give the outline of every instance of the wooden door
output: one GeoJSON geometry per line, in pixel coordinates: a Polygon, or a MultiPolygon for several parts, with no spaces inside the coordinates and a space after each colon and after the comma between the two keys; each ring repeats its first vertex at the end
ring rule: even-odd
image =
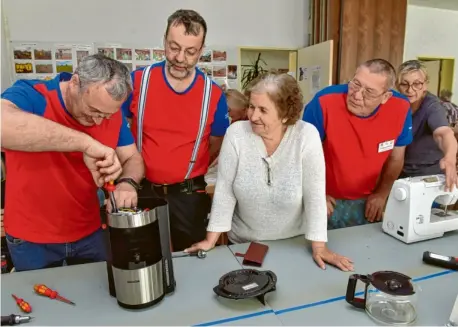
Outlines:
{"type": "Polygon", "coordinates": [[[376,58],[381,58],[390,61],[396,70],[403,61],[407,4],[409,0],[346,0],[341,2],[340,45],[339,43],[340,54],[338,72],[338,79],[339,83],[344,83],[352,78],[357,67],[365,61],[376,58]]]}

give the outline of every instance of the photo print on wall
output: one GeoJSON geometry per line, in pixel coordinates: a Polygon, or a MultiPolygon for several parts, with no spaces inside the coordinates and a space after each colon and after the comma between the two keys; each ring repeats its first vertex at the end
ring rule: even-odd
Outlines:
{"type": "Polygon", "coordinates": [[[13,58],[14,80],[21,79],[33,79],[48,80],[54,78],[58,73],[63,72],[73,73],[77,64],[83,57],[93,53],[94,49],[93,44],[59,44],[51,43],[29,42],[25,43],[17,42],[11,42],[13,51],[13,58]]]}

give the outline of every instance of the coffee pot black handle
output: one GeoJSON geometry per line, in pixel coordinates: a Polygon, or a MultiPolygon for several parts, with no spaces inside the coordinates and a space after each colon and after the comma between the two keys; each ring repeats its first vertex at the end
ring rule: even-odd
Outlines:
{"type": "Polygon", "coordinates": [[[367,287],[370,281],[367,275],[352,274],[349,278],[346,293],[346,301],[350,304],[357,308],[361,309],[365,309],[366,303],[366,299],[367,287]],[[362,298],[356,297],[355,296],[356,288],[358,280],[362,281],[365,285],[366,283],[364,295],[362,298]]]}

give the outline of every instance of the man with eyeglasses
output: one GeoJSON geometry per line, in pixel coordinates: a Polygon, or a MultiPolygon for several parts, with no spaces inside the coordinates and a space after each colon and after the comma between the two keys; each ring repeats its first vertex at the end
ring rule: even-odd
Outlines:
{"type": "Polygon", "coordinates": [[[317,93],[311,102],[305,106],[303,120],[312,124],[318,129],[322,140],[326,164],[326,187],[328,207],[328,229],[342,228],[374,222],[381,220],[385,204],[393,183],[402,171],[406,146],[412,142],[412,119],[409,101],[403,96],[392,89],[395,83],[396,74],[392,65],[384,59],[373,59],[362,64],[358,67],[352,80],[347,84],[329,86],[317,93]]]}
{"type": "Polygon", "coordinates": [[[6,183],[5,214],[4,224],[8,249],[17,272],[67,264],[106,260],[105,240],[101,222],[97,187],[103,187],[104,183],[117,180],[118,184],[115,194],[118,207],[135,207],[137,200],[137,191],[122,180],[126,178],[140,181],[143,176],[143,162],[120,108],[132,89],[130,73],[123,63],[99,54],[83,57],[73,74],[61,73],[51,80],[19,80],[1,94],[1,147],[5,151],[8,176],[6,183]]]}
{"type": "Polygon", "coordinates": [[[207,218],[211,205],[211,200],[206,191],[205,175],[209,165],[218,155],[224,134],[229,125],[226,98],[221,88],[196,67],[204,48],[207,29],[206,21],[194,10],[178,10],[169,17],[164,37],[165,61],[143,68],[135,70],[132,74],[133,84],[133,93],[122,107],[126,116],[132,119],[132,130],[139,150],[143,155],[145,166],[146,184],[150,183],[153,191],[151,195],[165,198],[169,205],[171,237],[174,251],[183,250],[205,238],[207,218]]]}

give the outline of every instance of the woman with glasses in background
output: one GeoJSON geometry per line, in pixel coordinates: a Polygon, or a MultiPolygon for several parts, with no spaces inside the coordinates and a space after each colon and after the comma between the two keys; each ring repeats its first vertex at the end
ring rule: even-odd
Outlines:
{"type": "Polygon", "coordinates": [[[446,110],[441,103],[439,98],[428,91],[428,74],[425,66],[419,60],[410,60],[405,62],[399,67],[397,77],[397,87],[400,92],[407,97],[411,104],[412,114],[412,126],[413,142],[407,146],[403,171],[401,176],[406,177],[421,176],[445,173],[447,182],[446,187],[450,188],[456,185],[457,179],[456,166],[457,144],[454,134],[447,121],[446,110]]]}

